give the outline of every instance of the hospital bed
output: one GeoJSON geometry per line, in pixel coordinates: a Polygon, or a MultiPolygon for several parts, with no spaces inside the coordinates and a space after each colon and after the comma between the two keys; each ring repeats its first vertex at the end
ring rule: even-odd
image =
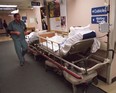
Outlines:
{"type": "Polygon", "coordinates": [[[34,55],[34,59],[36,60],[36,58],[39,54],[38,53],[33,47],[33,46],[36,47],[36,46],[39,42],[38,38],[39,40],[38,35],[41,34],[46,33],[46,30],[40,31],[36,30],[32,27],[33,28],[28,28],[28,30],[35,30],[33,31],[28,35],[25,36],[26,41],[28,45],[28,51],[29,53],[34,55]]]}
{"type": "MultiPolygon", "coordinates": [[[[45,66],[48,66],[53,67],[59,71],[65,78],[68,81],[72,84],[73,92],[73,93],[77,93],[76,90],[76,85],[89,82],[93,80],[97,75],[97,71],[96,70],[102,66],[106,65],[106,64],[110,63],[110,60],[107,58],[103,58],[99,56],[93,55],[96,53],[91,53],[92,45],[93,47],[94,40],[93,38],[82,40],[74,44],[69,48],[67,53],[65,50],[65,53],[61,51],[64,51],[61,47],[61,43],[53,41],[49,38],[51,38],[56,34],[54,33],[48,32],[50,33],[47,33],[39,35],[39,43],[35,43],[34,45],[30,45],[31,48],[39,54],[43,56],[47,59],[45,63],[45,66]],[[53,47],[57,45],[57,48],[55,48],[53,47]],[[72,58],[74,59],[71,59],[72,58]]],[[[83,92],[86,92],[86,88],[85,91],[83,92]]]]}

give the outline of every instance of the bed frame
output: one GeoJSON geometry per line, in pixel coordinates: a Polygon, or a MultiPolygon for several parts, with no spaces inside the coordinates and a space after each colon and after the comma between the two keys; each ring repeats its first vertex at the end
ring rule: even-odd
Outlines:
{"type": "MultiPolygon", "coordinates": [[[[95,77],[97,76],[97,74],[96,69],[100,68],[100,67],[109,63],[111,61],[107,58],[101,58],[103,59],[102,61],[96,60],[93,59],[94,53],[93,55],[90,51],[93,43],[93,39],[88,39],[80,41],[80,42],[73,45],[67,54],[67,55],[60,57],[62,56],[58,55],[50,49],[49,48],[44,46],[42,43],[45,42],[46,42],[47,45],[47,42],[46,37],[51,37],[55,35],[55,33],[45,33],[47,34],[43,34],[39,35],[39,41],[40,43],[38,44],[33,45],[35,46],[31,46],[34,50],[35,51],[39,54],[43,56],[49,60],[48,63],[50,62],[51,63],[54,65],[55,65],[55,67],[61,71],[62,71],[63,74],[66,79],[67,80],[72,84],[73,92],[73,93],[77,93],[75,92],[77,91],[75,86],[79,84],[84,83],[90,81],[95,77]],[[70,60],[66,58],[72,55],[76,55],[77,59],[72,61],[70,60]],[[91,62],[92,64],[91,66],[90,66],[86,63],[91,62]],[[77,64],[82,63],[85,65],[83,66],[81,66],[77,64]],[[93,64],[94,62],[96,64],[93,64]]],[[[50,44],[56,43],[58,42],[48,41],[52,43],[50,44]]],[[[60,46],[59,48],[59,54],[60,52],[60,46]]]]}

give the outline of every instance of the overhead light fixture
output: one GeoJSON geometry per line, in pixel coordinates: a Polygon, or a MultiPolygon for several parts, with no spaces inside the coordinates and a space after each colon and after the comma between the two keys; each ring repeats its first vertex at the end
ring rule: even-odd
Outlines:
{"type": "Polygon", "coordinates": [[[17,7],[17,5],[0,5],[0,7],[4,7],[2,8],[7,7],[17,7]]]}
{"type": "Polygon", "coordinates": [[[12,11],[11,14],[19,13],[19,9],[12,11]]]}
{"type": "Polygon", "coordinates": [[[9,11],[17,10],[17,5],[0,5],[0,10],[5,11],[11,10],[9,11]]]}

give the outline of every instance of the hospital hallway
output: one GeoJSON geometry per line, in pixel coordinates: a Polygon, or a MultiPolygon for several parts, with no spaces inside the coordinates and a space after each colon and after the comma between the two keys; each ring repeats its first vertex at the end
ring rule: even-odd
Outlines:
{"type": "Polygon", "coordinates": [[[116,0],[0,0],[0,93],[116,93],[116,0]],[[22,56],[26,53],[24,52],[27,48],[26,42],[28,45],[28,52],[25,56],[25,60],[22,56]],[[20,49],[23,50],[21,54],[20,49]],[[23,66],[24,60],[25,62],[23,66]],[[45,69],[48,68],[48,70],[45,69]]]}
{"type": "Polygon", "coordinates": [[[68,88],[62,78],[59,79],[59,76],[55,74],[48,72],[45,71],[44,66],[42,63],[42,61],[40,62],[35,61],[31,55],[26,55],[26,61],[27,61],[23,67],[20,67],[19,62],[18,64],[18,59],[14,49],[13,43],[12,41],[8,41],[6,42],[0,43],[0,93],[71,93],[71,88],[68,88]]]}
{"type": "Polygon", "coordinates": [[[13,42],[11,41],[6,42],[0,43],[0,52],[1,50],[0,57],[0,88],[1,92],[0,93],[64,93],[64,90],[67,93],[71,93],[71,89],[67,87],[61,79],[59,79],[58,80],[59,76],[52,73],[47,73],[44,68],[42,64],[39,62],[35,62],[37,61],[33,60],[32,56],[28,55],[26,55],[26,59],[27,61],[23,67],[20,67],[19,62],[18,64],[18,59],[14,49],[13,42]]]}
{"type": "MultiPolygon", "coordinates": [[[[63,78],[57,74],[52,71],[50,71],[46,72],[44,66],[44,59],[41,57],[39,57],[37,61],[35,61],[32,55],[27,54],[26,57],[26,61],[27,61],[23,67],[20,67],[19,62],[18,64],[18,59],[14,49],[13,42],[14,41],[7,41],[5,42],[0,42],[0,93],[72,93],[72,89],[71,84],[70,84],[63,78]]],[[[102,90],[92,86],[88,89],[88,93],[107,93],[105,92],[99,92],[99,90],[102,90]]],[[[101,83],[102,88],[104,85],[106,89],[108,89],[107,88],[104,83],[101,83]]],[[[116,92],[107,92],[110,93],[114,93],[116,92]]],[[[109,90],[111,91],[110,88],[109,86],[109,90]]],[[[81,91],[83,90],[79,88],[80,89],[81,91]]],[[[81,93],[80,91],[79,93],[81,93]]]]}

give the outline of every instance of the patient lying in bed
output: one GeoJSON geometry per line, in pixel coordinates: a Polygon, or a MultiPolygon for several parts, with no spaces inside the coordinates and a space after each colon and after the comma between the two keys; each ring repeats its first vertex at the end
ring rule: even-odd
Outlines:
{"type": "Polygon", "coordinates": [[[100,47],[100,42],[95,38],[93,37],[96,37],[96,35],[95,31],[89,29],[88,25],[87,27],[82,27],[84,28],[81,27],[73,28],[73,30],[71,26],[70,31],[72,32],[69,33],[67,38],[61,37],[63,36],[58,36],[57,34],[54,36],[50,38],[47,37],[47,45],[45,41],[43,44],[44,45],[48,47],[54,51],[58,51],[59,47],[60,49],[60,55],[64,55],[70,50],[71,46],[79,42],[84,39],[92,38],[94,38],[94,42],[92,48],[91,52],[93,53],[97,51],[100,47]],[[53,41],[53,43],[51,44],[50,40],[51,41],[53,41]],[[53,46],[51,45],[53,44],[53,46]]]}

